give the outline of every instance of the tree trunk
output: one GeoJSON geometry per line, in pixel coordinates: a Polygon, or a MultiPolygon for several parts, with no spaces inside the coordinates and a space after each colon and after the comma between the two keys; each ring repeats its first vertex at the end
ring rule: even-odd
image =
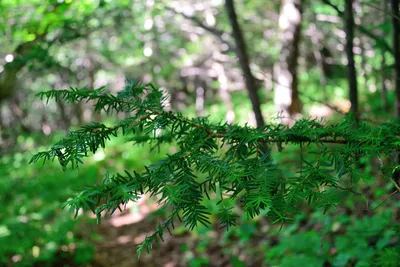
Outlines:
{"type": "Polygon", "coordinates": [[[231,124],[234,122],[235,116],[233,105],[231,98],[231,96],[228,90],[228,80],[225,74],[225,72],[224,67],[222,63],[215,63],[214,65],[214,69],[216,70],[218,78],[219,85],[219,89],[218,89],[220,97],[225,105],[227,110],[227,112],[225,118],[228,123],[231,124]]]}
{"type": "MultiPolygon", "coordinates": [[[[97,69],[96,65],[95,60],[91,54],[89,53],[87,60],[89,61],[88,72],[88,87],[90,90],[94,90],[95,89],[94,84],[95,86],[95,81],[97,69]]],[[[101,111],[95,112],[93,110],[92,119],[93,121],[97,122],[101,122],[102,120],[101,115],[101,111]]],[[[89,47],[87,47],[87,50],[89,50],[89,47]]]]}
{"type": "MultiPolygon", "coordinates": [[[[385,68],[386,70],[386,50],[383,48],[381,48],[382,57],[381,62],[381,75],[382,81],[381,98],[382,106],[385,111],[389,113],[389,104],[387,96],[386,77],[385,68]]],[[[382,17],[382,22],[380,23],[385,24],[386,22],[386,14],[388,10],[388,2],[387,0],[383,0],[381,4],[381,8],[384,12],[384,14],[382,17]]],[[[384,33],[382,30],[382,34],[381,38],[384,38],[384,33]]]]}
{"type": "Polygon", "coordinates": [[[399,18],[399,0],[391,0],[392,14],[393,36],[393,48],[395,63],[395,72],[394,76],[395,82],[395,92],[396,96],[395,109],[395,117],[398,118],[400,117],[400,38],[400,22],[398,18],[399,18]]]}
{"type": "Polygon", "coordinates": [[[381,89],[381,99],[382,107],[388,114],[389,112],[389,104],[387,95],[386,78],[385,68],[387,67],[386,64],[385,54],[383,52],[381,62],[381,80],[382,78],[381,84],[382,88],[381,89]]]}
{"type": "Polygon", "coordinates": [[[11,62],[6,63],[4,66],[4,70],[0,73],[0,101],[10,98],[14,95],[17,88],[17,74],[24,68],[28,61],[23,58],[30,53],[33,48],[36,44],[36,40],[32,41],[20,44],[15,50],[13,54],[14,58],[11,62]]]}
{"type": "Polygon", "coordinates": [[[302,109],[302,105],[299,98],[297,69],[299,53],[299,45],[301,33],[302,9],[303,0],[283,0],[279,20],[280,36],[281,50],[279,64],[275,66],[275,73],[277,81],[274,92],[274,102],[278,112],[282,113],[283,122],[289,123],[293,117],[301,113],[302,109]]]}
{"type": "Polygon", "coordinates": [[[225,7],[228,14],[229,19],[232,29],[232,34],[234,38],[236,45],[236,53],[239,59],[240,66],[242,70],[246,86],[255,116],[257,127],[264,127],[265,123],[262,115],[260,101],[257,92],[257,82],[250,69],[250,62],[248,57],[246,44],[239,24],[238,22],[233,0],[225,0],[225,7]]]}
{"type": "Polygon", "coordinates": [[[200,78],[197,74],[194,80],[194,86],[196,98],[195,100],[196,114],[197,117],[200,117],[204,116],[204,109],[205,95],[205,91],[206,85],[205,87],[205,82],[201,80],[201,76],[200,78]]]}
{"type": "Polygon", "coordinates": [[[348,61],[347,66],[347,73],[349,89],[349,97],[351,104],[351,111],[357,119],[358,117],[358,97],[357,80],[357,76],[355,67],[353,47],[354,31],[353,3],[353,0],[345,0],[344,24],[346,35],[346,45],[345,49],[348,61]]]}
{"type": "MultiPolygon", "coordinates": [[[[393,51],[395,62],[395,72],[394,76],[395,82],[395,117],[398,119],[400,116],[400,38],[400,32],[399,9],[399,0],[391,0],[392,16],[393,38],[393,51]]],[[[400,171],[396,170],[393,176],[394,180],[398,183],[400,182],[400,171]]],[[[400,160],[400,151],[395,151],[394,153],[395,163],[399,164],[400,160]]]]}
{"type": "Polygon", "coordinates": [[[323,38],[322,34],[318,31],[316,26],[315,23],[310,23],[310,32],[309,36],[313,45],[313,53],[315,60],[320,72],[321,77],[320,80],[320,84],[322,88],[324,96],[324,100],[328,99],[326,92],[326,88],[327,82],[325,70],[324,65],[324,57],[321,51],[321,47],[320,43],[322,38],[323,38]]]}

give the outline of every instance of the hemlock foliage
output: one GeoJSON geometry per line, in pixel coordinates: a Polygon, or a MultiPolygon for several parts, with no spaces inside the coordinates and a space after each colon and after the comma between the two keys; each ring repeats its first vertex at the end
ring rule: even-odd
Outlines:
{"type": "Polygon", "coordinates": [[[191,230],[200,224],[210,226],[209,211],[201,202],[212,195],[217,196],[219,209],[218,216],[222,227],[235,227],[237,215],[234,211],[234,200],[238,200],[244,211],[251,217],[259,215],[261,210],[266,210],[268,219],[275,224],[292,220],[300,211],[297,206],[304,201],[316,207],[326,210],[340,204],[342,192],[347,191],[359,194],[356,190],[357,183],[366,176],[357,162],[360,156],[375,157],[380,163],[380,174],[398,190],[399,186],[391,177],[398,165],[389,163],[387,159],[400,145],[400,124],[394,121],[375,125],[365,122],[358,122],[350,115],[335,124],[313,119],[301,119],[291,127],[280,124],[272,124],[260,129],[244,126],[211,123],[207,118],[186,118],[182,114],[165,111],[166,95],[151,84],[143,85],[138,82],[127,81],[125,88],[116,95],[106,93],[104,87],[93,90],[85,89],[54,90],[37,94],[41,99],[59,99],[71,103],[93,100],[96,112],[125,113],[128,117],[110,126],[95,121],[71,133],[48,150],[34,155],[30,162],[53,160],[57,158],[64,170],[69,166],[76,168],[83,163],[83,159],[106,145],[107,140],[118,135],[130,136],[129,141],[135,145],[148,142],[156,147],[163,143],[175,143],[179,151],[147,167],[145,172],[139,173],[127,167],[126,172],[106,176],[101,184],[86,188],[72,200],[67,201],[66,206],[72,208],[77,214],[79,209],[91,209],[99,219],[106,214],[111,214],[130,201],[136,201],[146,192],[157,198],[159,204],[171,210],[165,222],[157,226],[155,232],[140,245],[137,250],[139,257],[143,250],[150,251],[154,242],[162,241],[165,230],[171,232],[178,220],[191,230]],[[296,176],[286,177],[283,171],[285,167],[274,161],[273,155],[265,149],[265,144],[281,152],[287,144],[295,144],[301,148],[298,156],[302,163],[296,176]]]}

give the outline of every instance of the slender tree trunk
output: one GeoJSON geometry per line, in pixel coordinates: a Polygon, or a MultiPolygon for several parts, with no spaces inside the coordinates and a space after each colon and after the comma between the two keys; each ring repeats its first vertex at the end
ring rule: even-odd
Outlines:
{"type": "MultiPolygon", "coordinates": [[[[381,96],[381,100],[383,109],[387,112],[389,112],[389,105],[387,96],[386,77],[385,68],[386,70],[386,50],[383,48],[381,48],[382,57],[381,62],[381,75],[382,81],[381,96]]],[[[384,14],[382,17],[382,22],[380,23],[385,24],[386,22],[386,16],[388,4],[388,0],[383,0],[381,4],[381,8],[384,12],[384,14]]],[[[381,38],[384,38],[384,33],[382,30],[382,34],[381,38]]]]}
{"type": "Polygon", "coordinates": [[[21,103],[17,96],[15,96],[10,99],[9,98],[8,104],[11,114],[12,118],[11,122],[16,130],[18,126],[21,126],[22,130],[27,133],[31,132],[31,129],[25,124],[25,120],[28,114],[27,111],[22,108],[21,103]]]}
{"type": "MultiPolygon", "coordinates": [[[[89,61],[88,72],[88,86],[90,90],[94,90],[95,89],[94,87],[97,69],[95,65],[95,60],[91,54],[89,52],[87,59],[89,61]]],[[[97,122],[101,122],[101,111],[97,112],[94,112],[93,110],[92,119],[92,120],[97,122]]],[[[87,50],[89,50],[89,47],[87,47],[87,50]]]]}
{"type": "Polygon", "coordinates": [[[67,115],[64,104],[61,99],[57,99],[56,102],[60,115],[61,121],[58,123],[63,130],[68,131],[68,130],[70,126],[70,119],[67,115]]]}
{"type": "Polygon", "coordinates": [[[187,98],[189,94],[188,89],[188,82],[185,76],[179,75],[179,81],[172,87],[171,92],[171,101],[170,99],[171,104],[171,108],[176,111],[180,111],[184,110],[187,106],[187,98]]]}
{"type": "Polygon", "coordinates": [[[353,0],[345,0],[344,24],[346,35],[346,45],[345,49],[348,61],[347,66],[347,74],[349,89],[349,97],[351,104],[351,111],[357,119],[358,117],[358,98],[357,79],[357,75],[355,67],[354,54],[353,50],[354,28],[353,5],[353,0]]]}
{"type": "MultiPolygon", "coordinates": [[[[78,125],[81,126],[85,123],[84,114],[84,109],[83,104],[85,103],[79,102],[73,104],[73,112],[77,121],[78,125]]],[[[81,88],[81,81],[78,77],[77,82],[78,89],[79,88],[81,88]]]]}
{"type": "MultiPolygon", "coordinates": [[[[67,132],[71,125],[71,117],[69,116],[69,112],[67,112],[63,101],[59,98],[57,99],[56,100],[56,104],[58,108],[60,118],[56,125],[67,132]]],[[[53,88],[55,90],[59,90],[63,89],[62,86],[63,75],[59,75],[59,79],[57,79],[57,82],[51,84],[51,88],[53,88]]]]}
{"type": "MultiPolygon", "coordinates": [[[[393,38],[393,51],[395,62],[395,75],[394,73],[395,85],[395,117],[398,119],[400,116],[400,38],[400,31],[399,10],[399,0],[391,0],[392,16],[393,38]]],[[[400,151],[395,151],[394,154],[395,163],[399,164],[400,160],[400,151]]],[[[393,177],[396,182],[400,182],[400,172],[395,170],[393,177]]]]}
{"type": "Polygon", "coordinates": [[[387,96],[386,77],[385,68],[386,70],[386,62],[385,55],[383,52],[381,62],[381,79],[382,77],[381,86],[382,86],[381,91],[381,96],[382,108],[387,112],[389,112],[389,105],[387,96]]]}
{"type": "Polygon", "coordinates": [[[228,80],[225,74],[225,72],[224,67],[222,63],[215,63],[214,68],[216,70],[218,78],[219,86],[219,87],[218,91],[221,98],[226,107],[227,111],[225,118],[228,123],[231,124],[234,122],[235,116],[233,105],[231,98],[231,96],[228,90],[228,80]]]}
{"type": "Polygon", "coordinates": [[[196,116],[199,117],[204,116],[204,112],[205,92],[205,82],[201,80],[201,76],[200,78],[197,74],[194,80],[194,86],[196,98],[195,101],[196,112],[196,116]]]}
{"type": "Polygon", "coordinates": [[[395,82],[395,92],[396,96],[395,109],[395,117],[398,118],[400,117],[400,38],[400,22],[398,18],[399,18],[399,0],[391,0],[392,13],[393,35],[393,48],[395,63],[395,76],[394,74],[395,82]]]}
{"type": "Polygon", "coordinates": [[[255,116],[257,127],[263,127],[265,124],[262,114],[260,101],[257,92],[257,82],[250,69],[250,62],[248,57],[246,44],[239,24],[238,22],[233,0],[225,0],[225,7],[228,14],[229,19],[232,29],[232,34],[234,38],[236,45],[236,53],[239,59],[240,66],[242,70],[246,86],[255,116]]]}
{"type": "Polygon", "coordinates": [[[324,65],[324,57],[322,53],[321,52],[321,44],[320,46],[321,38],[321,33],[319,32],[318,31],[316,26],[315,23],[310,23],[310,38],[313,45],[313,54],[316,61],[316,63],[320,71],[321,78],[320,79],[320,84],[322,88],[324,95],[324,99],[327,100],[327,96],[326,91],[327,80],[324,65]]]}
{"type": "Polygon", "coordinates": [[[279,20],[280,36],[281,50],[279,64],[275,67],[277,83],[275,89],[274,103],[279,112],[281,112],[283,117],[283,122],[289,123],[294,116],[301,114],[302,106],[299,96],[298,87],[298,80],[297,71],[299,52],[299,45],[301,33],[302,9],[303,0],[283,0],[279,20]]]}

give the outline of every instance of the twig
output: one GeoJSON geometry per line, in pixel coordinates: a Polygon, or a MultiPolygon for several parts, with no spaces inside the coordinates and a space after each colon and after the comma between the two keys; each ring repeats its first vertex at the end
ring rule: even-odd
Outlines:
{"type": "Polygon", "coordinates": [[[399,190],[397,190],[393,192],[380,203],[375,207],[372,209],[374,210],[381,206],[383,204],[388,200],[395,194],[399,192],[399,190]]]}
{"type": "Polygon", "coordinates": [[[396,190],[396,191],[400,191],[400,187],[393,178],[388,175],[384,174],[384,176],[388,178],[393,185],[395,186],[396,190]]]}
{"type": "Polygon", "coordinates": [[[388,12],[385,10],[375,5],[370,4],[363,1],[360,1],[359,4],[367,6],[382,12],[383,14],[394,17],[395,18],[398,20],[400,20],[400,17],[394,15],[390,12],[388,12]]]}
{"type": "Polygon", "coordinates": [[[234,45],[233,45],[227,40],[223,37],[224,32],[215,28],[208,26],[201,21],[197,18],[196,17],[187,15],[183,13],[179,12],[174,9],[170,7],[166,7],[166,9],[176,14],[180,15],[186,19],[191,21],[195,23],[196,25],[210,33],[219,39],[220,41],[228,46],[228,50],[235,52],[236,49],[234,45]]]}
{"type": "Polygon", "coordinates": [[[338,185],[334,185],[333,187],[334,187],[341,190],[346,191],[348,191],[354,194],[358,195],[365,196],[365,195],[359,192],[355,191],[354,190],[352,187],[342,187],[338,185]]]}
{"type": "MultiPolygon", "coordinates": [[[[354,25],[357,27],[359,31],[372,39],[376,41],[376,43],[380,43],[384,48],[384,49],[392,54],[393,54],[393,50],[389,44],[381,37],[377,36],[370,31],[366,28],[361,25],[356,25],[358,24],[354,25]]],[[[343,17],[344,16],[344,12],[341,10],[329,0],[321,0],[322,2],[331,7],[337,12],[339,16],[343,17]]]]}

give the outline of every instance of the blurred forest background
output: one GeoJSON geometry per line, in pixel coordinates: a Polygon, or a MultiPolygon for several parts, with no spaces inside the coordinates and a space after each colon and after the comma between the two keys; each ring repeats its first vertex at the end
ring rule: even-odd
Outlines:
{"type": "MultiPolygon", "coordinates": [[[[107,172],[121,172],[127,167],[140,171],[147,165],[174,151],[174,146],[161,147],[161,152],[151,151],[148,146],[128,147],[122,138],[112,139],[108,147],[89,158],[79,170],[63,172],[56,162],[44,166],[27,164],[34,153],[47,147],[73,129],[92,121],[116,120],[102,114],[95,114],[90,103],[67,105],[61,101],[47,103],[34,96],[38,92],[54,89],[106,87],[113,92],[121,91],[126,79],[151,83],[169,93],[169,110],[182,112],[186,116],[210,116],[211,120],[260,127],[273,122],[289,124],[302,117],[340,121],[347,112],[352,111],[358,119],[378,123],[393,119],[399,115],[400,85],[399,4],[397,0],[175,0],[43,0],[0,0],[0,202],[0,265],[11,266],[371,266],[371,260],[378,266],[400,266],[388,264],[400,256],[395,247],[399,240],[389,226],[399,220],[400,202],[392,184],[374,177],[375,164],[364,158],[365,178],[359,190],[362,194],[344,193],[341,206],[324,214],[305,205],[303,214],[281,229],[261,216],[251,220],[243,214],[237,227],[225,229],[199,227],[191,232],[179,226],[160,248],[155,247],[150,255],[145,254],[138,260],[135,254],[136,247],[153,228],[165,212],[145,196],[137,203],[128,206],[125,212],[115,214],[98,225],[92,215],[81,213],[75,221],[71,212],[62,209],[63,202],[87,185],[99,182],[107,172]],[[386,202],[372,211],[365,206],[379,203],[391,196],[386,202]]],[[[276,159],[293,165],[287,172],[295,172],[299,150],[289,146],[276,159]]],[[[212,210],[216,204],[211,200],[205,205],[212,210]]]]}

